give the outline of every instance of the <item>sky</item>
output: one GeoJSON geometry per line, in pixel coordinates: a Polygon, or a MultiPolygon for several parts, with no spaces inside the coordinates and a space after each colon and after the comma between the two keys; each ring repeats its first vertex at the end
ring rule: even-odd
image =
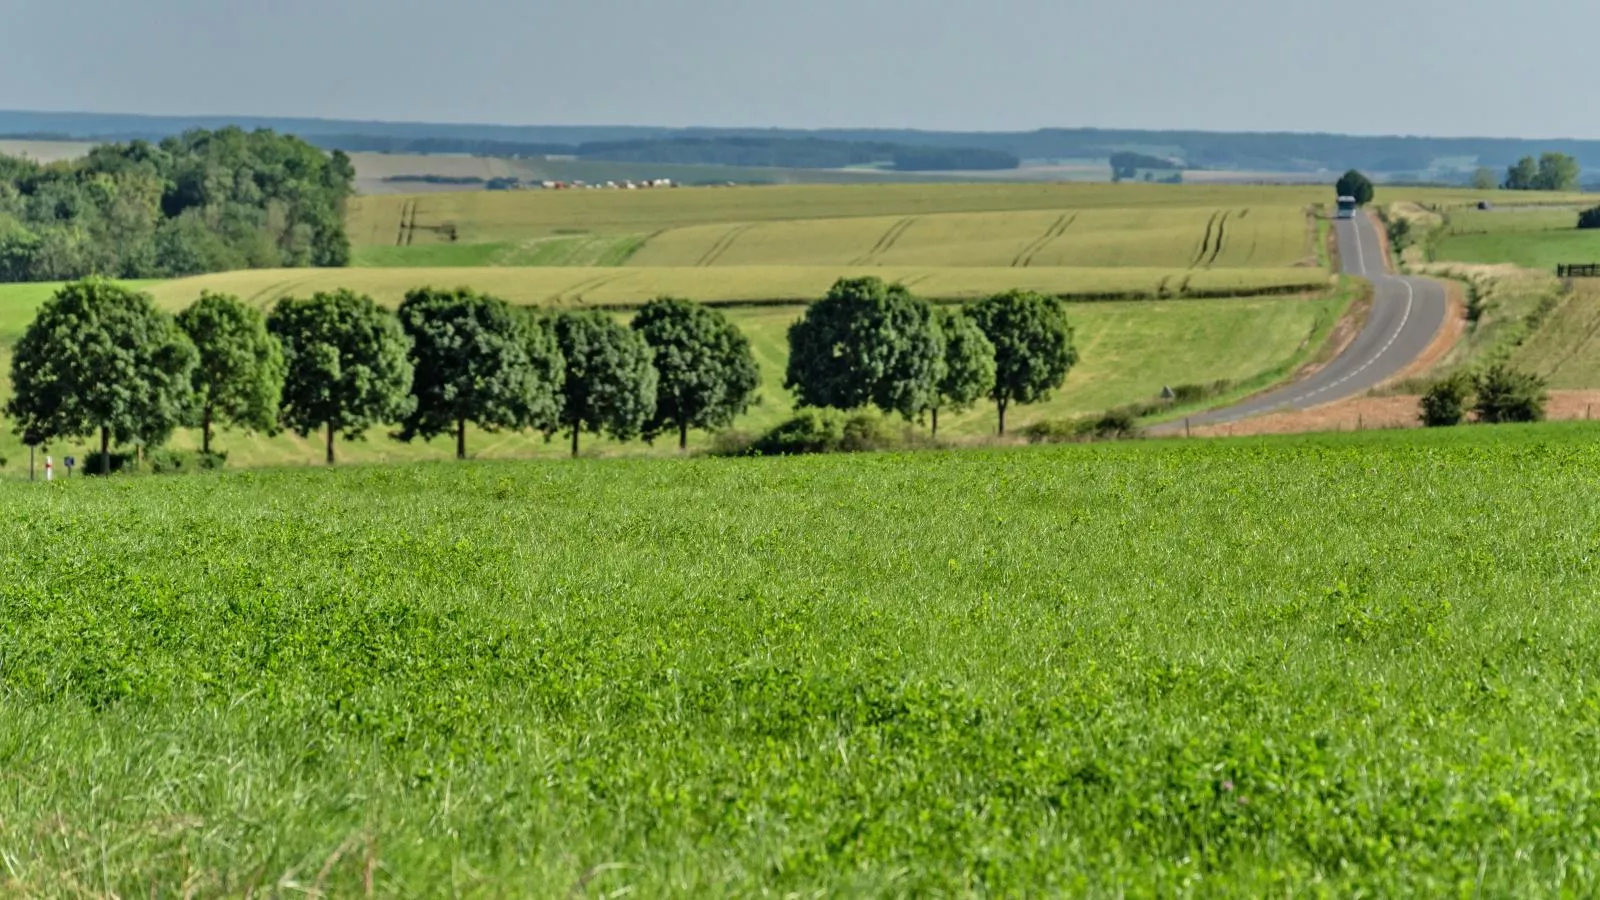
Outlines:
{"type": "Polygon", "coordinates": [[[1590,0],[1212,0],[671,0],[0,0],[0,109],[121,113],[295,116],[394,121],[755,127],[905,127],[945,130],[1029,130],[1042,127],[1303,131],[1420,135],[1600,138],[1600,116],[1588,115],[1593,35],[1600,32],[1600,5],[1590,0]]]}

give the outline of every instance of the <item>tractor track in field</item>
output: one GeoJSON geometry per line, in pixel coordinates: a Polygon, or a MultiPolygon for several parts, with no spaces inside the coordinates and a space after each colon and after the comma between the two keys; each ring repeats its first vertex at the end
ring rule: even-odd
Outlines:
{"type": "Polygon", "coordinates": [[[695,265],[699,267],[706,267],[714,265],[735,243],[741,237],[755,227],[759,223],[747,223],[735,226],[721,236],[707,251],[695,265]]]}
{"type": "MultiPolygon", "coordinates": [[[[1597,319],[1594,324],[1589,327],[1581,339],[1574,344],[1574,349],[1565,354],[1545,373],[1546,377],[1553,376],[1569,363],[1587,351],[1589,342],[1595,338],[1600,332],[1600,319],[1597,319]]],[[[1573,297],[1569,295],[1566,302],[1569,303],[1573,302],[1573,297]]]]}
{"type": "Polygon", "coordinates": [[[893,248],[903,236],[916,221],[918,217],[913,216],[899,219],[890,226],[879,238],[876,244],[865,254],[852,261],[850,265],[869,265],[893,248]]]}
{"type": "Polygon", "coordinates": [[[1210,250],[1212,235],[1216,226],[1217,220],[1221,213],[1213,212],[1207,223],[1202,243],[1191,263],[1189,268],[1198,268],[1210,250]]]}
{"type": "Polygon", "coordinates": [[[417,200],[404,201],[401,209],[399,231],[397,238],[396,246],[411,246],[413,242],[416,228],[417,208],[417,200]]]}
{"type": "Polygon", "coordinates": [[[562,305],[571,301],[582,302],[583,292],[599,288],[623,276],[624,273],[604,273],[578,282],[552,294],[548,299],[555,305],[562,305]]]}
{"type": "Polygon", "coordinates": [[[1226,239],[1226,227],[1230,213],[1224,212],[1217,221],[1215,246],[1204,266],[1209,269],[1215,265],[1225,245],[1226,239]]]}
{"type": "Polygon", "coordinates": [[[1077,214],[1063,213],[1042,235],[1027,246],[1012,260],[1011,267],[1029,267],[1037,256],[1041,252],[1051,243],[1062,236],[1076,222],[1077,214]]]}

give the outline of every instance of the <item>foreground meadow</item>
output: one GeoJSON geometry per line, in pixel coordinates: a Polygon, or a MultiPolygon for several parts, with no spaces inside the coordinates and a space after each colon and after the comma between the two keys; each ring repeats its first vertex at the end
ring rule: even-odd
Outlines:
{"type": "Polygon", "coordinates": [[[0,892],[31,895],[529,895],[974,894],[1590,896],[1600,889],[1600,610],[1596,610],[1598,429],[1546,426],[1249,442],[1172,442],[987,452],[789,459],[445,464],[0,486],[0,892]]]}

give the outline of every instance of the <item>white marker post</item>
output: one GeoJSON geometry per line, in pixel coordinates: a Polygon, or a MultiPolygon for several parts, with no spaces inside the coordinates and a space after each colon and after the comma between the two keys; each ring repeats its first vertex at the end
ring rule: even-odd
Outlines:
{"type": "Polygon", "coordinates": [[[53,458],[50,456],[46,456],[45,465],[44,469],[45,473],[45,479],[48,483],[53,480],[53,458]]]}

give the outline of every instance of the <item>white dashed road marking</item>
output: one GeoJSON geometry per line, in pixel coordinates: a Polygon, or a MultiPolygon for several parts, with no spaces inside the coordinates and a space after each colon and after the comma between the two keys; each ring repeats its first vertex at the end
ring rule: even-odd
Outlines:
{"type": "Polygon", "coordinates": [[[1333,382],[1316,390],[1301,395],[1290,400],[1290,404],[1297,404],[1337,387],[1370,367],[1385,355],[1404,331],[1410,317],[1414,303],[1415,291],[1410,281],[1403,281],[1407,294],[1405,307],[1399,324],[1383,346],[1369,359],[1359,367],[1333,382]]]}

